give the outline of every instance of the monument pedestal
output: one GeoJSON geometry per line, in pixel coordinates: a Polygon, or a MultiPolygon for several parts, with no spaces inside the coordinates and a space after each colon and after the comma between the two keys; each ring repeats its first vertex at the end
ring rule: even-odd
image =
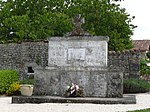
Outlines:
{"type": "Polygon", "coordinates": [[[108,69],[98,70],[91,70],[83,69],[81,70],[68,68],[64,69],[60,68],[50,69],[51,68],[43,70],[44,69],[39,69],[35,71],[35,80],[36,82],[34,86],[34,95],[40,95],[59,96],[64,96],[66,89],[67,91],[67,86],[69,86],[72,82],[80,86],[83,90],[85,97],[102,97],[100,98],[108,97],[106,98],[122,97],[123,95],[123,74],[122,70],[112,70],[108,69]]]}

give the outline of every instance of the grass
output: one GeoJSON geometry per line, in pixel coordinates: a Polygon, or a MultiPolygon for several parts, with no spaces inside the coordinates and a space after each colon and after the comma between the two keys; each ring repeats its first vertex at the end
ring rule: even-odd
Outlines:
{"type": "Polygon", "coordinates": [[[148,109],[139,110],[131,111],[127,111],[130,112],[150,112],[150,108],[148,109]]]}

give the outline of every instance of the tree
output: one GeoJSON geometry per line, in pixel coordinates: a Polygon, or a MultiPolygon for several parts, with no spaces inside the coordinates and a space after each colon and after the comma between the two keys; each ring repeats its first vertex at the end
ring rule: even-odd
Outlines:
{"type": "Polygon", "coordinates": [[[72,28],[72,24],[69,22],[71,21],[68,15],[65,14],[60,12],[54,12],[53,9],[47,9],[47,0],[43,1],[43,0],[9,0],[6,2],[2,2],[3,4],[2,8],[1,6],[0,15],[1,20],[0,23],[0,32],[2,32],[0,35],[1,43],[4,42],[13,42],[32,41],[39,41],[47,39],[48,36],[61,36],[72,28]]]}
{"type": "Polygon", "coordinates": [[[36,41],[45,39],[49,36],[61,36],[70,31],[73,26],[71,22],[71,18],[76,14],[82,14],[86,21],[82,26],[84,30],[94,35],[108,36],[110,37],[109,46],[109,50],[122,51],[120,50],[129,49],[133,46],[130,38],[133,33],[133,31],[136,26],[132,25],[131,22],[134,17],[130,17],[130,15],[126,12],[124,8],[119,8],[121,7],[113,2],[120,1],[118,0],[111,1],[109,0],[9,0],[6,2],[0,2],[2,4],[0,8],[0,16],[1,18],[0,25],[1,23],[0,32],[2,32],[0,35],[1,42],[11,40],[18,42],[28,40],[32,41],[36,41]]]}

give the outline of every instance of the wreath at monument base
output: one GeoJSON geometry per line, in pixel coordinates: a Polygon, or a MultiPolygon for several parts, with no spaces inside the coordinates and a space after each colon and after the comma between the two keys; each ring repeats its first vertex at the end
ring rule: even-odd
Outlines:
{"type": "Polygon", "coordinates": [[[79,88],[79,86],[73,83],[71,85],[66,88],[68,88],[65,92],[64,96],[67,97],[84,97],[83,89],[79,88]]]}

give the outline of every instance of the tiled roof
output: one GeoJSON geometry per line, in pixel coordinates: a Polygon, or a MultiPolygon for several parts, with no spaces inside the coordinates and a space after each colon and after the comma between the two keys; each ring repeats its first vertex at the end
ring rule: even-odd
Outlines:
{"type": "Polygon", "coordinates": [[[150,40],[133,40],[133,44],[134,48],[133,49],[139,50],[144,52],[149,50],[150,46],[150,40]]]}

